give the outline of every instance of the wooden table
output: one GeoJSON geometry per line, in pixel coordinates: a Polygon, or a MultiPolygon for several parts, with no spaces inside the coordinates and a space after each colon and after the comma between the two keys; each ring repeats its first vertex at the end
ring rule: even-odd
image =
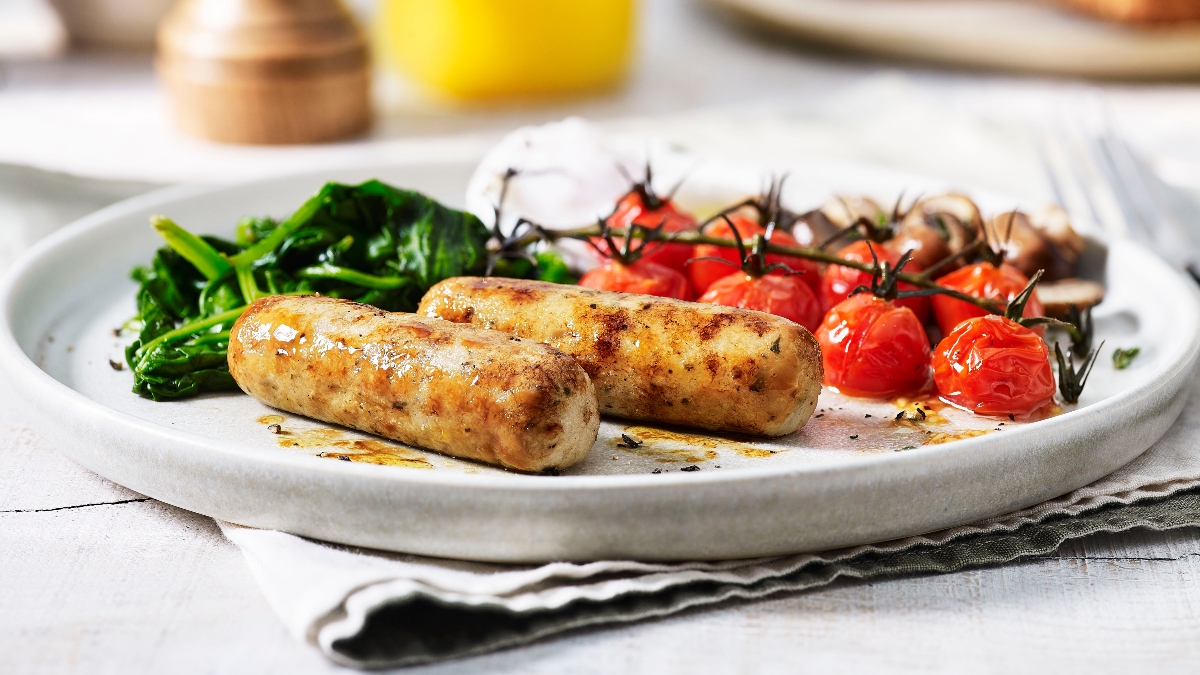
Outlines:
{"type": "MultiPolygon", "coordinates": [[[[821,591],[686,613],[663,621],[583,632],[524,648],[410,672],[626,673],[936,671],[941,672],[1194,672],[1200,656],[1200,533],[1190,529],[1166,534],[1141,532],[1092,537],[1065,545],[1058,553],[995,569],[873,583],[841,583],[821,591]]],[[[0,407],[0,672],[164,673],[237,672],[298,674],[340,670],[287,633],[261,597],[240,554],[209,519],[143,498],[82,469],[45,444],[5,405],[0,407]]],[[[789,50],[774,42],[758,43],[675,0],[648,3],[641,65],[630,86],[614,97],[534,110],[423,112],[411,108],[384,117],[376,141],[429,131],[499,130],[575,112],[602,117],[677,111],[699,106],[803,99],[884,75],[883,63],[789,50]]],[[[100,124],[79,101],[89,101],[101,112],[153,98],[148,58],[124,56],[9,69],[7,86],[0,89],[0,121],[17,119],[7,105],[58,87],[65,93],[45,114],[100,124]]],[[[1105,90],[1134,138],[1179,178],[1200,177],[1200,87],[1189,85],[1105,85],[1105,90]]],[[[982,108],[999,100],[1028,106],[1062,87],[1047,80],[903,69],[908,79],[963,109],[982,108]]],[[[88,196],[75,189],[45,208],[8,210],[0,199],[0,266],[33,238],[86,209],[88,196]],[[18,216],[34,224],[18,235],[10,228],[18,216]]],[[[0,130],[0,159],[55,166],[27,148],[14,150],[21,128],[0,130]]],[[[108,184],[89,193],[97,205],[139,186],[108,184]]],[[[131,151],[167,153],[188,145],[185,140],[131,151]]],[[[226,149],[201,148],[204,161],[223,161],[226,149]]],[[[115,128],[137,124],[145,111],[128,106],[134,121],[111,120],[115,128]]],[[[23,189],[0,171],[0,188],[23,189]]],[[[0,389],[0,403],[20,394],[0,389]]]]}

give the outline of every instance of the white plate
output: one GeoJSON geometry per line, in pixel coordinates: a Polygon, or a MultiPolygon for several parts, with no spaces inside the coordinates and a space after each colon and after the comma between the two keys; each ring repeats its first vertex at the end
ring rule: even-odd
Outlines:
{"type": "Polygon", "coordinates": [[[1200,26],[1125,26],[1080,15],[1034,0],[707,0],[806,39],[876,54],[974,66],[1063,74],[1108,77],[1180,77],[1200,73],[1200,26]]]}
{"type": "MultiPolygon", "coordinates": [[[[229,236],[237,219],[245,214],[288,214],[327,179],[353,182],[375,177],[458,204],[471,167],[462,164],[382,167],[285,178],[235,187],[170,189],[128,201],[89,216],[41,243],[14,269],[0,298],[4,329],[0,337],[0,367],[20,396],[30,424],[64,453],[101,475],[158,500],[229,521],[356,545],[447,557],[505,561],[737,558],[845,546],[926,532],[1021,508],[1083,486],[1126,464],[1159,438],[1180,412],[1200,342],[1200,301],[1194,288],[1143,249],[1126,241],[1110,250],[1107,269],[1108,298],[1096,314],[1099,337],[1108,340],[1079,409],[1032,424],[1003,424],[948,410],[946,423],[916,429],[894,423],[895,405],[821,396],[822,415],[797,434],[772,444],[665,434],[606,420],[587,461],[560,477],[521,475],[413,449],[389,446],[402,467],[338,461],[336,455],[359,456],[383,441],[283,414],[286,436],[273,436],[259,418],[274,412],[242,394],[211,395],[180,402],[154,403],[130,394],[131,374],[110,368],[128,338],[111,332],[134,312],[130,266],[147,262],[160,241],[147,224],[149,214],[166,213],[188,228],[229,236]],[[976,438],[906,450],[900,448],[967,428],[1002,429],[976,438]],[[1143,351],[1128,371],[1113,370],[1110,349],[1137,345],[1143,351]],[[613,446],[622,430],[647,441],[637,452],[613,446]]],[[[791,166],[792,203],[803,204],[851,187],[886,198],[902,189],[930,191],[942,187],[930,180],[870,168],[827,164],[791,166]]],[[[707,193],[697,178],[687,185],[696,200],[707,193]]]]}

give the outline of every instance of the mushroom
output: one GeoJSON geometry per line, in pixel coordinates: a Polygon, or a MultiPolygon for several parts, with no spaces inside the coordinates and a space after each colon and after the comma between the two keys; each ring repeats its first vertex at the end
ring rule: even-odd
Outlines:
{"type": "Polygon", "coordinates": [[[988,239],[997,248],[1003,251],[1005,260],[1030,277],[1039,270],[1045,270],[1045,280],[1050,281],[1071,278],[1074,274],[1085,243],[1071,227],[1065,211],[1058,207],[1047,207],[1031,215],[1016,211],[1002,213],[992,218],[986,225],[988,239]]]}
{"type": "Polygon", "coordinates": [[[1105,289],[1101,284],[1088,280],[1076,278],[1069,278],[1057,281],[1039,283],[1037,289],[1037,295],[1043,306],[1046,316],[1062,319],[1068,318],[1072,304],[1081,311],[1099,304],[1104,299],[1105,289]]]}
{"type": "MultiPolygon", "coordinates": [[[[982,227],[982,218],[979,210],[973,201],[962,195],[952,193],[920,199],[909,208],[897,226],[894,236],[883,245],[898,254],[913,250],[913,263],[921,269],[927,269],[950,256],[958,253],[975,241],[982,227]]],[[[948,272],[962,265],[962,261],[956,260],[942,267],[942,271],[948,272]]]]}
{"type": "Polygon", "coordinates": [[[1070,277],[1074,275],[1085,247],[1084,239],[1072,228],[1067,212],[1058,205],[1049,205],[1030,214],[1030,221],[1053,246],[1052,251],[1061,269],[1062,274],[1051,276],[1051,279],[1070,277]]]}
{"type": "Polygon", "coordinates": [[[864,218],[875,224],[881,224],[887,218],[888,214],[878,203],[868,197],[862,196],[840,196],[831,200],[821,207],[820,211],[833,223],[840,228],[844,228],[854,223],[860,218],[864,218]]]}
{"type": "Polygon", "coordinates": [[[793,236],[803,245],[813,245],[825,241],[847,227],[857,222],[859,218],[864,218],[873,224],[880,224],[887,221],[888,213],[870,198],[861,196],[840,196],[832,199],[819,208],[800,215],[793,229],[793,236]]]}

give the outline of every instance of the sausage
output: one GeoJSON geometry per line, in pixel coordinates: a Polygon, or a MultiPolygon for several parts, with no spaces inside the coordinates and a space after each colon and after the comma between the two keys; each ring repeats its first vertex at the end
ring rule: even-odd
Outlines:
{"type": "Polygon", "coordinates": [[[501,333],[403,313],[393,313],[350,301],[321,297],[271,296],[252,303],[231,329],[228,353],[229,370],[242,390],[269,406],[364,431],[415,446],[524,471],[565,468],[583,459],[594,443],[600,423],[595,390],[583,369],[572,358],[548,346],[501,333]]]}
{"type": "Polygon", "coordinates": [[[574,357],[588,373],[596,387],[602,414],[722,431],[771,436],[787,435],[805,423],[813,412],[821,387],[822,365],[818,343],[804,327],[780,317],[744,309],[526,280],[461,277],[448,279],[432,287],[423,298],[417,313],[504,332],[546,343],[574,357]]]}

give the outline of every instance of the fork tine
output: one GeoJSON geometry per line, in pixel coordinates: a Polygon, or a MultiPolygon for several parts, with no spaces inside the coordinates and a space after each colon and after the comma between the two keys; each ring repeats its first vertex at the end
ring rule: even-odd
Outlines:
{"type": "Polygon", "coordinates": [[[1087,137],[1076,133],[1069,143],[1072,153],[1071,169],[1078,175],[1086,198],[1092,212],[1104,231],[1115,236],[1131,236],[1130,229],[1120,197],[1112,189],[1114,180],[1102,163],[1097,160],[1097,151],[1087,137]]]}
{"type": "Polygon", "coordinates": [[[1116,132],[1105,102],[1100,95],[1075,99],[1075,105],[1063,109],[1063,115],[1035,133],[1039,156],[1052,192],[1077,225],[1089,222],[1098,231],[1113,237],[1125,236],[1146,245],[1174,267],[1189,270],[1198,267],[1200,244],[1200,205],[1159,178],[1155,171],[1116,132]]]}
{"type": "Polygon", "coordinates": [[[1118,233],[1102,218],[1085,176],[1078,168],[1079,161],[1078,154],[1069,144],[1068,135],[1061,124],[1055,124],[1053,128],[1042,129],[1038,135],[1043,165],[1058,203],[1067,210],[1076,226],[1082,231],[1112,236],[1118,233]]]}
{"type": "Polygon", "coordinates": [[[1111,133],[1105,133],[1089,139],[1099,170],[1103,173],[1108,188],[1114,196],[1123,215],[1129,235],[1141,241],[1149,242],[1154,240],[1153,224],[1159,220],[1156,216],[1154,207],[1146,203],[1144,189],[1138,190],[1140,178],[1135,176],[1128,163],[1127,153],[1122,153],[1120,149],[1115,147],[1111,133]]]}

